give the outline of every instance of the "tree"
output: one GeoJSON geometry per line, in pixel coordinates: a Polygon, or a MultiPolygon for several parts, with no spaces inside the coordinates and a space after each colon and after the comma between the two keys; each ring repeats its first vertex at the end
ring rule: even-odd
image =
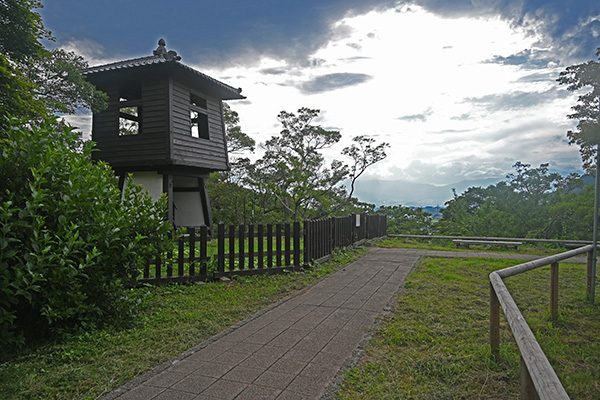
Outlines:
{"type": "MultiPolygon", "coordinates": [[[[590,61],[585,63],[571,66],[561,73],[558,79],[560,84],[567,84],[570,91],[579,90],[584,87],[591,87],[591,91],[578,97],[578,104],[572,107],[575,112],[567,117],[580,120],[575,129],[567,132],[570,142],[580,145],[580,151],[585,169],[591,171],[595,168],[596,179],[593,224],[593,248],[592,265],[590,269],[590,290],[588,294],[589,301],[594,302],[598,233],[598,211],[600,204],[600,98],[600,64],[594,61],[590,61]]],[[[600,59],[600,47],[595,54],[600,59]]]]}
{"type": "Polygon", "coordinates": [[[51,33],[45,29],[40,14],[32,10],[43,7],[40,0],[0,0],[0,53],[13,60],[22,61],[28,58],[36,58],[45,50],[39,41],[42,38],[48,39],[52,38],[51,33]]]}
{"type": "Polygon", "coordinates": [[[225,101],[223,104],[223,115],[226,129],[227,149],[229,154],[237,154],[245,152],[254,152],[256,143],[255,140],[242,131],[242,129],[239,124],[240,123],[239,114],[231,108],[225,101]]]}
{"type": "Polygon", "coordinates": [[[34,10],[43,6],[38,0],[0,0],[0,100],[0,128],[6,126],[6,115],[25,116],[34,119],[48,112],[72,113],[79,107],[89,108],[93,111],[100,111],[106,107],[106,96],[83,78],[82,71],[88,66],[85,61],[74,53],[58,49],[50,51],[45,49],[39,41],[43,38],[53,40],[51,33],[44,28],[41,16],[34,10]]]}
{"type": "Polygon", "coordinates": [[[507,175],[507,180],[486,188],[472,187],[459,196],[455,194],[454,198],[448,202],[442,211],[443,217],[438,226],[440,233],[451,235],[513,237],[560,238],[575,238],[564,236],[568,233],[582,239],[589,238],[589,224],[582,223],[580,205],[587,200],[582,194],[583,183],[578,175],[574,174],[564,178],[558,174],[549,172],[548,164],[542,164],[537,168],[531,168],[529,164],[518,162],[514,164],[515,172],[507,175]]]}
{"type": "Polygon", "coordinates": [[[27,77],[34,85],[34,98],[41,102],[47,109],[53,112],[71,114],[81,107],[97,112],[101,111],[107,107],[107,96],[102,92],[96,90],[95,86],[86,80],[82,73],[88,67],[88,63],[80,56],[73,52],[68,52],[61,49],[54,49],[50,51],[44,51],[41,56],[23,65],[22,67],[27,77]]]}
{"type": "Polygon", "coordinates": [[[433,233],[433,222],[432,215],[422,210],[422,208],[414,208],[399,205],[395,206],[383,206],[378,209],[378,213],[387,215],[387,233],[392,234],[427,235],[433,233]]]}
{"type": "MultiPolygon", "coordinates": [[[[561,72],[557,81],[562,85],[567,85],[568,91],[578,91],[584,88],[592,88],[589,91],[579,96],[577,100],[578,104],[572,107],[573,113],[568,115],[567,118],[579,120],[576,128],[567,132],[570,143],[579,145],[584,167],[587,171],[591,171],[595,169],[595,158],[596,152],[594,147],[600,145],[600,63],[592,61],[567,67],[565,71],[561,72]]],[[[595,55],[600,58],[600,47],[595,55]]]]}
{"type": "Polygon", "coordinates": [[[237,112],[233,111],[227,103],[223,103],[223,115],[225,123],[227,146],[230,163],[230,170],[212,173],[208,182],[208,191],[211,197],[211,207],[214,221],[232,224],[242,224],[253,222],[253,206],[256,202],[255,200],[256,194],[244,185],[248,169],[251,164],[249,158],[239,156],[247,152],[253,153],[255,148],[255,140],[243,132],[239,124],[240,120],[237,112]]]}
{"type": "Polygon", "coordinates": [[[264,156],[256,162],[250,174],[250,182],[258,191],[268,194],[276,201],[276,205],[284,211],[286,220],[292,220],[323,217],[338,212],[351,204],[351,196],[341,184],[344,179],[350,179],[352,191],[356,180],[368,167],[385,158],[386,143],[375,146],[374,140],[365,136],[359,136],[353,139],[353,145],[342,150],[342,154],[350,157],[353,161],[350,166],[338,160],[334,160],[328,166],[321,151],[332,147],[341,140],[341,132],[334,130],[328,130],[312,123],[318,116],[321,110],[302,108],[296,113],[280,111],[278,119],[283,128],[279,136],[274,136],[263,145],[265,152],[264,156]]]}

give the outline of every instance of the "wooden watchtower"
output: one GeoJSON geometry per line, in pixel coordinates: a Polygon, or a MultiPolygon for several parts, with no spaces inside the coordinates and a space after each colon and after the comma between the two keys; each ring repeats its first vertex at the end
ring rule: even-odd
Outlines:
{"type": "Polygon", "coordinates": [[[99,150],[93,153],[94,159],[103,160],[110,164],[120,178],[119,184],[122,188],[130,173],[135,182],[145,187],[155,199],[166,192],[168,200],[168,218],[175,226],[182,227],[212,226],[212,220],[206,182],[210,172],[229,170],[222,100],[245,99],[241,94],[241,89],[236,89],[183,64],[175,51],[166,51],[165,42],[162,38],[153,55],[89,68],[85,72],[87,79],[110,97],[107,110],[93,115],[92,138],[99,150]]]}

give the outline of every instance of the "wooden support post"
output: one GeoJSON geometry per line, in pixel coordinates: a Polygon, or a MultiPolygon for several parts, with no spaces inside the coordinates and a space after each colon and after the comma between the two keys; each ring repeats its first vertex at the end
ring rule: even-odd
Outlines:
{"type": "Polygon", "coordinates": [[[491,354],[493,358],[497,358],[499,355],[500,325],[500,304],[497,296],[493,287],[490,282],[490,338],[491,354]]]}
{"type": "Polygon", "coordinates": [[[529,372],[525,363],[522,356],[520,358],[520,368],[521,400],[539,400],[539,397],[537,393],[529,372]]]}
{"type": "Polygon", "coordinates": [[[558,318],[558,295],[559,273],[559,263],[551,263],[551,280],[550,303],[550,307],[551,321],[556,322],[558,318]]]}

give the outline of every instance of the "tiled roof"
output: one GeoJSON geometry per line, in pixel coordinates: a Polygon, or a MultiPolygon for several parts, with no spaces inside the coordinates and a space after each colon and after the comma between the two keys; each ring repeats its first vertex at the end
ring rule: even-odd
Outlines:
{"type": "Polygon", "coordinates": [[[172,63],[183,70],[191,72],[196,76],[212,85],[216,85],[220,89],[230,93],[233,99],[243,99],[246,97],[241,95],[242,88],[236,89],[207,75],[200,72],[170,57],[161,55],[153,55],[150,56],[127,60],[91,67],[85,70],[83,74],[88,75],[107,71],[134,68],[163,63],[172,63]]]}
{"type": "Polygon", "coordinates": [[[160,63],[169,61],[161,56],[156,56],[152,55],[154,56],[150,56],[134,59],[121,61],[108,64],[101,65],[88,68],[84,71],[84,74],[91,74],[105,71],[121,69],[137,67],[147,65],[160,63]]]}

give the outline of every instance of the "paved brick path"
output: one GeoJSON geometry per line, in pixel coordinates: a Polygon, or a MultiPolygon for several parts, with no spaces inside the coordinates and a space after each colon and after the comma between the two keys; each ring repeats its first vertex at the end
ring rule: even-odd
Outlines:
{"type": "MultiPolygon", "coordinates": [[[[371,329],[386,312],[396,293],[403,287],[404,281],[418,259],[424,255],[447,257],[483,257],[506,258],[528,261],[537,257],[491,253],[370,248],[367,254],[314,285],[237,325],[134,380],[104,397],[103,400],[153,399],[158,400],[272,399],[285,400],[329,398],[335,391],[342,378],[342,371],[360,359],[363,347],[368,341],[371,329]]],[[[580,263],[586,259],[570,260],[580,263]]]]}

